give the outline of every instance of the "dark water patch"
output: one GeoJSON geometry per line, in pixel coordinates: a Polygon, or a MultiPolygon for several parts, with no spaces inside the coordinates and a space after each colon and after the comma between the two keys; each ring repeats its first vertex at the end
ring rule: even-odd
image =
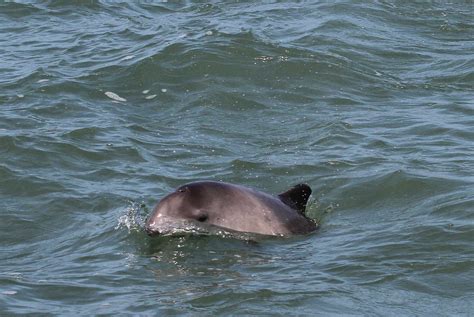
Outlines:
{"type": "MultiPolygon", "coordinates": [[[[341,206],[341,208],[369,210],[376,208],[377,204],[385,209],[392,205],[398,206],[400,200],[407,201],[411,201],[415,206],[425,199],[448,190],[455,186],[457,182],[440,179],[436,182],[431,178],[429,180],[425,177],[408,174],[402,171],[398,171],[377,177],[371,176],[369,181],[365,182],[360,179],[355,187],[349,183],[345,186],[339,186],[338,191],[342,191],[340,195],[345,197],[346,206],[341,206]],[[353,200],[353,203],[348,203],[353,200]]],[[[405,204],[404,209],[410,208],[405,204]]]]}
{"type": "Polygon", "coordinates": [[[0,5],[2,9],[1,11],[3,16],[7,17],[20,18],[33,14],[42,12],[41,8],[38,6],[32,3],[25,3],[5,1],[0,4],[0,5]]]}
{"type": "Polygon", "coordinates": [[[33,175],[29,175],[21,172],[12,170],[4,166],[0,166],[0,174],[2,179],[1,183],[2,183],[1,189],[3,194],[8,195],[31,196],[40,196],[47,193],[58,192],[64,192],[66,189],[60,182],[49,182],[42,178],[33,175]]]}

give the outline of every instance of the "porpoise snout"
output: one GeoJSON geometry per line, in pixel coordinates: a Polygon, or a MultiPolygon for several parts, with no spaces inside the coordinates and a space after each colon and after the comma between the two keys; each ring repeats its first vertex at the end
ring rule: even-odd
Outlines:
{"type": "Polygon", "coordinates": [[[147,221],[144,227],[145,232],[150,236],[154,236],[159,234],[159,230],[156,227],[154,222],[147,221]]]}

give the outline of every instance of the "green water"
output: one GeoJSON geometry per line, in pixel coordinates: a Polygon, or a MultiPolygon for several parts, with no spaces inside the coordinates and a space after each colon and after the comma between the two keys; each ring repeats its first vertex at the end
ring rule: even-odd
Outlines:
{"type": "Polygon", "coordinates": [[[99,1],[2,1],[0,11],[0,315],[178,315],[201,316],[233,315],[352,316],[471,316],[474,306],[474,8],[473,1],[309,1],[287,2],[197,1],[139,2],[99,1]],[[222,180],[277,194],[302,181],[314,189],[309,214],[321,221],[321,230],[308,236],[252,242],[217,236],[150,238],[140,230],[140,224],[159,199],[181,184],[201,179],[222,180]]]}

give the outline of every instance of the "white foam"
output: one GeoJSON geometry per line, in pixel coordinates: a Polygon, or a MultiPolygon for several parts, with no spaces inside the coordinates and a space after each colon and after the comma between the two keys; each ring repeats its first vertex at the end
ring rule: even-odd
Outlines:
{"type": "Polygon", "coordinates": [[[5,295],[13,295],[17,294],[17,291],[3,291],[2,294],[5,295]]]}
{"type": "Polygon", "coordinates": [[[113,92],[108,91],[104,93],[106,94],[105,95],[110,98],[117,101],[121,102],[125,102],[127,101],[126,99],[121,97],[117,94],[113,92]]]}

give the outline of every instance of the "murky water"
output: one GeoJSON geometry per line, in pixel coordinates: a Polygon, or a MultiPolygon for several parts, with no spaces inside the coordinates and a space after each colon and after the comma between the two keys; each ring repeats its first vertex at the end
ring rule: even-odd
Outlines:
{"type": "Polygon", "coordinates": [[[39,1],[0,3],[0,314],[89,315],[99,314],[188,315],[247,315],[470,316],[474,308],[474,6],[472,1],[274,2],[174,2],[39,1]],[[253,187],[271,193],[278,193],[301,181],[310,184],[314,193],[309,213],[321,221],[321,229],[315,234],[287,239],[273,238],[256,241],[214,235],[149,238],[138,228],[159,198],[183,183],[202,179],[221,180],[253,187]]]}

